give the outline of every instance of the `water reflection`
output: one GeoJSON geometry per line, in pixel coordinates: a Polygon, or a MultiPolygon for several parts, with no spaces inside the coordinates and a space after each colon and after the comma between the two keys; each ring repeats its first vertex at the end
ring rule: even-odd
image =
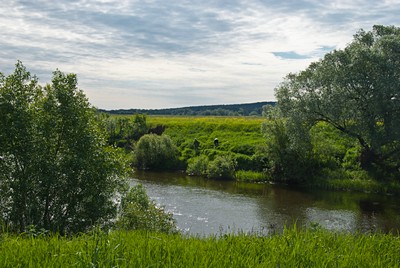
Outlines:
{"type": "Polygon", "coordinates": [[[294,223],[298,226],[307,226],[313,224],[317,224],[327,229],[345,231],[378,231],[387,232],[400,230],[400,205],[396,197],[361,193],[321,191],[314,191],[292,188],[280,185],[260,184],[254,184],[209,180],[187,176],[181,173],[173,173],[135,172],[132,184],[141,183],[145,186],[150,197],[173,213],[179,228],[185,232],[198,235],[216,234],[229,231],[242,231],[247,232],[256,231],[266,233],[279,230],[294,223]]]}

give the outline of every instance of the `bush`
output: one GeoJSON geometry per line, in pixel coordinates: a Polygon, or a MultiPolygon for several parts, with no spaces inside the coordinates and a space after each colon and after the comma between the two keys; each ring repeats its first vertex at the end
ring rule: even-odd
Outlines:
{"type": "Polygon", "coordinates": [[[356,147],[351,147],[353,148],[348,149],[343,159],[342,167],[348,170],[361,170],[359,159],[360,151],[360,149],[356,147]]]}
{"type": "Polygon", "coordinates": [[[217,156],[214,160],[209,163],[207,170],[207,176],[208,178],[219,179],[232,179],[234,178],[236,163],[231,157],[227,156],[217,156]]]}
{"type": "Polygon", "coordinates": [[[195,157],[189,160],[187,171],[187,173],[190,175],[205,176],[207,175],[207,170],[209,162],[208,158],[204,155],[200,155],[202,156],[195,157]]]}
{"type": "Polygon", "coordinates": [[[155,134],[146,134],[140,138],[136,146],[136,167],[143,169],[172,169],[178,167],[178,149],[172,141],[169,136],[163,135],[159,136],[155,134]]]}
{"type": "Polygon", "coordinates": [[[176,233],[177,229],[173,217],[172,213],[165,212],[163,207],[159,208],[148,196],[144,188],[139,184],[138,186],[132,187],[127,195],[122,198],[120,208],[120,214],[116,224],[116,229],[131,230],[144,230],[167,233],[176,233]]]}
{"type": "Polygon", "coordinates": [[[236,153],[235,158],[237,164],[237,168],[243,170],[252,170],[253,166],[253,164],[252,157],[251,157],[247,155],[241,154],[237,154],[236,153]]]}

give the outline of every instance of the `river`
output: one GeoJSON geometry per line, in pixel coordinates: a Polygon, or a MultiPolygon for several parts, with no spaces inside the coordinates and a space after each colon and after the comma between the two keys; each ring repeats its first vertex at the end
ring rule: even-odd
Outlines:
{"type": "Polygon", "coordinates": [[[195,235],[216,235],[228,232],[256,232],[264,234],[279,231],[285,226],[291,226],[295,223],[297,227],[309,226],[319,226],[332,230],[355,232],[360,231],[364,232],[373,231],[398,233],[400,229],[400,199],[394,196],[362,193],[314,190],[308,190],[290,187],[283,185],[241,183],[229,181],[218,181],[195,177],[191,177],[181,173],[171,172],[147,172],[136,171],[131,181],[132,185],[140,183],[145,187],[148,194],[157,204],[164,206],[167,211],[172,212],[179,228],[184,233],[195,235]]]}

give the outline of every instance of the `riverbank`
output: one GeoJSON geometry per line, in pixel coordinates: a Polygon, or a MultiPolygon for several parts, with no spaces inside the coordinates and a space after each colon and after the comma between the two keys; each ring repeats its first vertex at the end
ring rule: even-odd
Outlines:
{"type": "Polygon", "coordinates": [[[285,229],[282,234],[275,234],[268,237],[243,234],[199,237],[141,232],[116,232],[104,233],[99,231],[68,238],[55,235],[51,236],[13,235],[4,234],[0,235],[0,267],[68,267],[72,266],[81,267],[398,267],[400,263],[400,240],[398,236],[387,234],[356,234],[331,232],[318,228],[306,230],[299,230],[295,228],[285,229]]]}
{"type": "MultiPolygon", "coordinates": [[[[350,174],[346,174],[343,172],[336,172],[340,175],[331,174],[334,172],[329,172],[330,174],[321,175],[319,177],[297,185],[298,187],[314,189],[318,189],[338,191],[364,192],[367,193],[376,193],[392,195],[400,195],[400,183],[392,181],[378,181],[364,173],[360,176],[350,174]]],[[[260,183],[279,183],[279,181],[275,181],[267,174],[262,172],[244,171],[237,171],[235,174],[235,180],[239,182],[260,183]]],[[[362,174],[362,171],[358,172],[362,174]]]]}
{"type": "MultiPolygon", "coordinates": [[[[361,169],[357,160],[359,152],[356,141],[344,135],[326,124],[319,124],[314,126],[311,137],[313,149],[311,158],[301,162],[297,154],[291,155],[282,143],[275,146],[268,141],[265,131],[261,131],[263,123],[268,120],[261,117],[205,117],[183,116],[115,116],[110,119],[121,133],[129,133],[135,129],[143,129],[142,135],[148,132],[167,135],[171,140],[170,144],[176,145],[177,154],[165,152],[160,158],[163,166],[158,165],[149,167],[157,170],[185,170],[189,174],[199,175],[213,179],[225,179],[243,182],[264,183],[268,182],[289,184],[304,187],[342,191],[368,192],[400,195],[400,182],[395,176],[388,173],[374,174],[361,169]],[[133,122],[134,127],[129,131],[125,128],[133,122]],[[142,126],[136,126],[140,120],[142,126]],[[218,138],[218,145],[213,144],[218,138]],[[166,165],[171,162],[171,166],[166,165]]],[[[116,144],[124,144],[133,165],[138,165],[138,158],[134,151],[138,149],[136,142],[121,134],[110,140],[120,140],[116,144]]],[[[159,150],[150,154],[145,147],[144,155],[156,155],[159,150]]],[[[130,135],[139,139],[140,135],[130,135]]]]}

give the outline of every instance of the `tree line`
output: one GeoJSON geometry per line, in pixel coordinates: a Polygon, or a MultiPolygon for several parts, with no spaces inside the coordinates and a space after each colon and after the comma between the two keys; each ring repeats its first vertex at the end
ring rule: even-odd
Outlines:
{"type": "Polygon", "coordinates": [[[262,107],[265,105],[275,105],[276,102],[271,101],[269,102],[261,102],[241,104],[219,105],[196,106],[188,107],[177,108],[157,109],[129,109],[107,110],[101,109],[98,111],[110,114],[119,114],[132,115],[136,114],[159,115],[174,115],[197,116],[262,116],[262,107]]]}

